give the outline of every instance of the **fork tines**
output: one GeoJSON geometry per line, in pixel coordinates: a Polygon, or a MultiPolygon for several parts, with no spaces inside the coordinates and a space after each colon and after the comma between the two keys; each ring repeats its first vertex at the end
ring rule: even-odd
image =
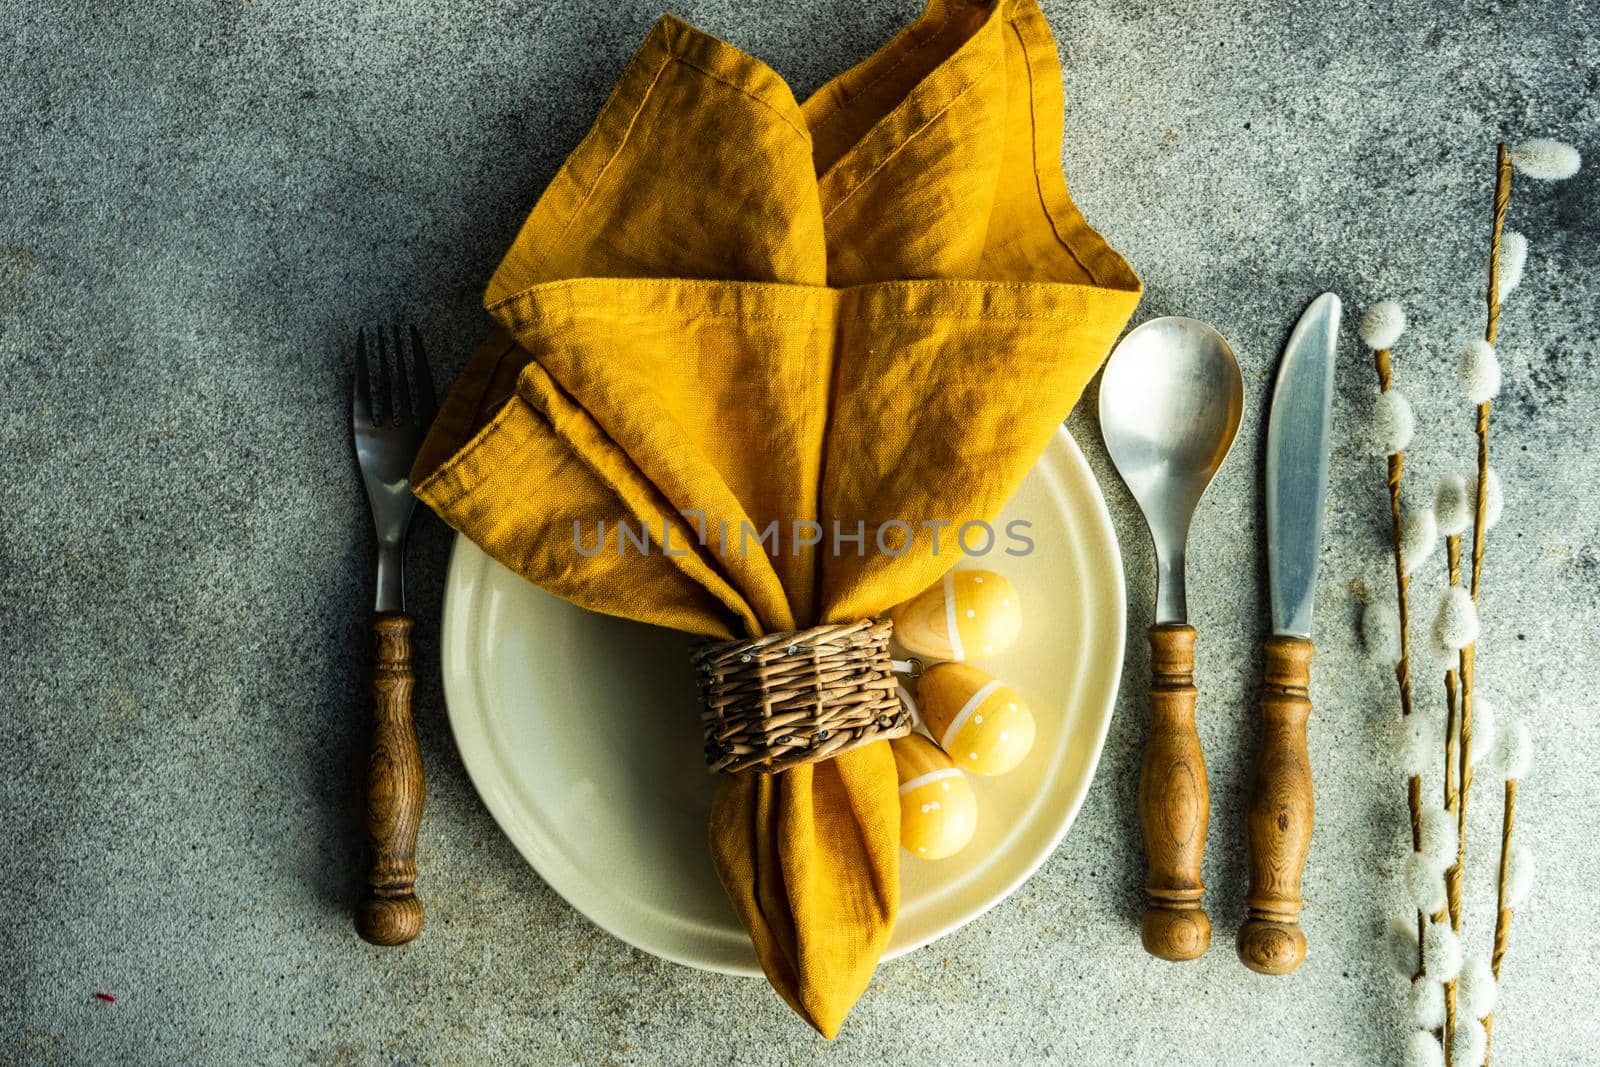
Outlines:
{"type": "Polygon", "coordinates": [[[391,326],[387,331],[381,326],[373,328],[377,343],[370,350],[365,327],[357,331],[351,420],[358,425],[376,428],[384,426],[399,428],[431,423],[436,407],[434,389],[420,334],[415,326],[408,326],[409,345],[403,340],[400,326],[391,326]],[[371,362],[376,359],[375,387],[371,362]]]}

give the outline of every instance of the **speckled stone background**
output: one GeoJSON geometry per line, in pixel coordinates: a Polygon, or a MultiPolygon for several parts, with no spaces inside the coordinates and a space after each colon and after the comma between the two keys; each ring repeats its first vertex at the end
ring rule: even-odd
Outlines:
{"type": "MultiPolygon", "coordinates": [[[[1378,959],[1379,930],[1398,902],[1404,795],[1388,754],[1394,703],[1386,671],[1363,660],[1354,624],[1364,596],[1385,593],[1382,469],[1362,437],[1375,386],[1367,358],[1347,335],[1319,616],[1313,752],[1320,816],[1307,874],[1312,957],[1292,978],[1264,979],[1242,970],[1229,946],[1245,887],[1238,831],[1264,612],[1256,483],[1269,372],[1295,314],[1318,291],[1338,290],[1354,310],[1393,294],[1413,312],[1398,372],[1421,408],[1417,489],[1470,455],[1469,416],[1451,390],[1452,349],[1481,328],[1478,291],[1495,139],[1547,133],[1600,150],[1600,8],[1592,2],[1047,2],[1066,68],[1066,166],[1077,201],[1147,281],[1140,318],[1180,312],[1215,322],[1236,345],[1251,393],[1240,445],[1202,509],[1190,559],[1214,810],[1206,872],[1218,943],[1202,961],[1176,968],[1145,957],[1135,937],[1143,866],[1134,814],[1153,563],[1133,503],[1109,470],[1088,402],[1069,423],[1091,455],[1122,533],[1132,612],[1123,699],[1083,814],[1053,859],[1005,905],[928,949],[884,966],[834,1046],[815,1037],[759,982],[703,974],[644,956],[595,929],[548,890],[502,837],[468,782],[449,735],[436,673],[423,672],[417,700],[430,789],[420,848],[431,912],[425,936],[400,952],[360,944],[348,919],[362,867],[356,815],[363,742],[363,628],[371,538],[348,448],[338,330],[384,315],[424,318],[441,373],[457,371],[486,325],[478,299],[491,268],[657,14],[659,0],[593,4],[159,0],[134,6],[34,0],[0,10],[0,644],[0,1062],[34,1064],[928,1063],[1381,1064],[1400,1060],[1404,989],[1378,959]]],[[[1521,796],[1519,832],[1540,857],[1541,888],[1516,925],[1496,1039],[1497,1064],[1595,1063],[1597,956],[1593,667],[1600,624],[1596,170],[1560,186],[1518,185],[1512,223],[1532,236],[1534,260],[1504,319],[1505,395],[1493,438],[1510,501],[1487,568],[1483,686],[1531,721],[1541,756],[1521,796]]],[[[917,14],[916,2],[686,0],[676,12],[769,61],[804,95],[917,14]]],[[[422,663],[433,662],[448,532],[429,516],[414,531],[411,577],[422,663]]],[[[1482,859],[1497,834],[1496,789],[1475,793],[1471,849],[1482,859]]],[[[1487,947],[1489,880],[1481,864],[1471,880],[1470,937],[1487,947]]]]}

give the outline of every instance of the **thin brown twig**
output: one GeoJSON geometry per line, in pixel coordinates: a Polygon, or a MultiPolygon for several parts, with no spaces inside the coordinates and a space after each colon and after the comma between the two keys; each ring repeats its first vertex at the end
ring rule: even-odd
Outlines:
{"type": "Polygon", "coordinates": [[[1455,812],[1457,827],[1457,849],[1455,863],[1446,872],[1447,888],[1450,892],[1451,926],[1459,933],[1462,919],[1461,884],[1465,868],[1466,820],[1467,803],[1474,776],[1472,756],[1472,717],[1474,646],[1468,645],[1459,652],[1459,712],[1457,718],[1458,740],[1456,750],[1458,789],[1455,812]]]}
{"type": "MultiPolygon", "coordinates": [[[[1394,668],[1404,717],[1412,713],[1412,698],[1409,661],[1409,581],[1402,549],[1402,521],[1401,488],[1404,465],[1404,451],[1400,450],[1388,456],[1387,486],[1389,490],[1400,638],[1400,659],[1394,668]]],[[[1392,383],[1392,371],[1389,349],[1375,351],[1375,363],[1381,390],[1387,393],[1392,383]]]]}
{"type": "MultiPolygon", "coordinates": [[[[1492,972],[1497,983],[1500,979],[1502,963],[1507,950],[1513,911],[1507,900],[1507,877],[1512,846],[1517,786],[1516,779],[1507,779],[1505,783],[1501,847],[1498,874],[1497,913],[1491,962],[1492,972]]],[[[1487,1065],[1492,1045],[1494,1015],[1492,1011],[1483,1021],[1487,1040],[1485,1059],[1487,1065]]]]}
{"type": "MultiPolygon", "coordinates": [[[[1412,831],[1413,852],[1421,849],[1421,822],[1420,815],[1422,803],[1422,780],[1420,775],[1412,775],[1408,780],[1407,789],[1412,831]]],[[[1417,932],[1418,948],[1416,968],[1412,976],[1413,981],[1422,976],[1425,970],[1425,958],[1424,947],[1428,917],[1420,906],[1417,910],[1417,932]]]]}
{"type": "Polygon", "coordinates": [[[1517,788],[1518,782],[1514,779],[1508,779],[1505,783],[1502,840],[1498,874],[1497,907],[1501,920],[1497,925],[1491,964],[1494,975],[1498,981],[1507,946],[1506,934],[1510,924],[1512,911],[1507,902],[1507,880],[1512,846],[1517,788]]]}
{"type": "MultiPolygon", "coordinates": [[[[1457,672],[1452,668],[1445,671],[1444,685],[1446,698],[1446,717],[1444,784],[1444,805],[1447,811],[1453,814],[1457,812],[1460,797],[1456,775],[1458,761],[1456,755],[1460,738],[1457,697],[1457,672]]],[[[1448,585],[1459,586],[1461,577],[1461,556],[1460,535],[1446,537],[1446,560],[1448,585]]],[[[1454,894],[1449,905],[1452,926],[1456,926],[1459,907],[1459,894],[1454,894]]]]}
{"type": "Polygon", "coordinates": [[[1471,582],[1470,591],[1475,607],[1478,603],[1485,544],[1486,525],[1484,521],[1486,510],[1488,469],[1489,465],[1488,443],[1491,402],[1486,401],[1478,405],[1476,412],[1476,421],[1478,480],[1475,505],[1475,519],[1472,549],[1471,582]]]}
{"type": "MultiPolygon", "coordinates": [[[[1404,450],[1388,455],[1387,470],[1396,588],[1396,598],[1400,637],[1400,655],[1395,667],[1395,676],[1400,698],[1403,722],[1413,711],[1409,658],[1409,581],[1402,546],[1402,481],[1404,469],[1404,450]]],[[[1413,775],[1408,779],[1407,792],[1413,851],[1421,848],[1421,823],[1422,787],[1420,775],[1413,775]]],[[[1381,391],[1386,392],[1392,387],[1392,368],[1389,348],[1375,351],[1374,358],[1381,391]]],[[[1418,956],[1413,979],[1420,977],[1424,969],[1423,946],[1426,923],[1425,913],[1419,908],[1417,912],[1418,956]]]]}
{"type": "MultiPolygon", "coordinates": [[[[1458,847],[1454,870],[1458,881],[1465,861],[1467,799],[1472,781],[1471,739],[1475,670],[1475,643],[1463,647],[1459,652],[1460,700],[1460,742],[1458,754],[1460,790],[1460,801],[1457,809],[1458,847]]],[[[1470,590],[1474,605],[1478,605],[1486,536],[1486,511],[1490,401],[1477,405],[1475,427],[1478,446],[1478,473],[1470,563],[1471,583],[1470,590]]],[[[1506,145],[1499,147],[1499,165],[1495,194],[1487,290],[1488,311],[1485,337],[1492,345],[1497,335],[1500,312],[1498,275],[1504,219],[1509,200],[1511,167],[1506,145]]],[[[1452,908],[1452,925],[1460,930],[1459,904],[1452,908]]]]}
{"type": "MultiPolygon", "coordinates": [[[[1462,798],[1456,780],[1457,761],[1456,752],[1462,745],[1457,699],[1457,676],[1455,670],[1447,669],[1445,673],[1446,715],[1444,786],[1445,810],[1452,814],[1458,813],[1462,798]]],[[[1434,917],[1436,922],[1447,916],[1453,930],[1458,930],[1460,926],[1462,881],[1458,847],[1458,862],[1446,869],[1444,876],[1447,898],[1446,910],[1434,917]]],[[[1457,983],[1453,979],[1445,983],[1446,1020],[1441,1035],[1447,1067],[1453,1063],[1452,1048],[1457,1016],[1457,983]]],[[[1461,584],[1461,538],[1458,534],[1446,537],[1446,563],[1448,584],[1453,587],[1461,584]]]]}
{"type": "Polygon", "coordinates": [[[1496,181],[1492,212],[1490,261],[1486,295],[1487,313],[1485,340],[1492,344],[1496,342],[1501,308],[1499,288],[1499,262],[1504,224],[1508,212],[1513,170],[1509,147],[1504,142],[1497,146],[1496,181]]]}
{"type": "MultiPolygon", "coordinates": [[[[1499,285],[1501,247],[1512,184],[1512,165],[1508,146],[1501,142],[1497,148],[1495,189],[1492,208],[1490,253],[1486,289],[1486,315],[1485,340],[1492,345],[1497,341],[1501,308],[1499,285]]],[[[1479,601],[1481,576],[1485,549],[1488,467],[1488,444],[1491,404],[1487,400],[1477,406],[1476,422],[1478,473],[1472,553],[1471,592],[1475,607],[1479,601]]],[[[1508,779],[1505,784],[1497,912],[1491,966],[1497,983],[1509,940],[1511,912],[1506,906],[1505,886],[1515,815],[1516,781],[1508,779]]],[[[1462,650],[1461,663],[1463,687],[1464,721],[1469,713],[1475,672],[1475,645],[1462,650]]],[[[1464,859],[1465,818],[1465,787],[1470,784],[1469,762],[1463,753],[1463,796],[1458,864],[1464,859]]],[[[1483,1020],[1492,1047],[1493,1013],[1483,1020]]],[[[1485,1062],[1487,1066],[1490,1048],[1486,1048],[1485,1062]]]]}
{"type": "MultiPolygon", "coordinates": [[[[1465,868],[1467,826],[1466,821],[1467,802],[1474,775],[1471,757],[1472,735],[1472,698],[1474,647],[1469,645],[1460,650],[1460,705],[1458,723],[1459,740],[1457,750],[1459,789],[1456,811],[1457,833],[1457,849],[1455,863],[1446,871],[1446,883],[1450,904],[1452,927],[1460,934],[1462,916],[1461,885],[1465,868]]],[[[1447,1009],[1454,1006],[1457,984],[1453,979],[1446,988],[1447,1009]]],[[[1453,1040],[1455,1021],[1453,1011],[1446,1011],[1451,1016],[1449,1034],[1453,1040]]],[[[1447,1067],[1451,1067],[1451,1058],[1447,1051],[1447,1067]]]]}

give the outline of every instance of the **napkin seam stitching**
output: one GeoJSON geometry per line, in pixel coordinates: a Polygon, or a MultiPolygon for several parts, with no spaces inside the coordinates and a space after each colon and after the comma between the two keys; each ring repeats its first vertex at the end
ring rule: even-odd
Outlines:
{"type": "MultiPolygon", "coordinates": [[[[1025,313],[955,312],[946,310],[853,316],[798,316],[756,315],[734,311],[685,310],[680,317],[692,319],[737,319],[753,322],[776,322],[814,324],[828,321],[835,322],[865,323],[943,319],[998,321],[1072,321],[1079,317],[1076,309],[1064,309],[1058,313],[1029,314],[1025,313]]],[[[536,324],[528,318],[516,316],[513,320],[513,330],[528,329],[536,324]]],[[[1094,286],[1078,286],[1082,288],[1098,288],[1094,286]]]]}
{"type": "MultiPolygon", "coordinates": [[[[1038,97],[1039,80],[1034,53],[1027,35],[1018,21],[1009,21],[1008,25],[1016,37],[1028,70],[1029,104],[1029,117],[1033,135],[1035,189],[1046,217],[1057,240],[1089,278],[1095,287],[1108,288],[1092,265],[1086,262],[1066,236],[1046,193],[1044,175],[1040,172],[1038,147],[1041,132],[1038,97]]],[[[1058,142],[1055,160],[1050,164],[1062,172],[1062,181],[1065,186],[1064,165],[1060,155],[1062,149],[1058,142]]],[[[1065,101],[1063,100],[1063,117],[1065,110],[1065,101]]]]}
{"type": "Polygon", "coordinates": [[[832,113],[824,118],[813,128],[819,132],[843,116],[848,106],[905,64],[924,52],[942,37],[951,17],[951,6],[946,6],[939,22],[932,27],[926,37],[914,34],[919,37],[917,43],[902,54],[900,59],[884,69],[871,79],[855,89],[848,98],[841,100],[832,113]]]}
{"type": "MultiPolygon", "coordinates": [[[[1104,289],[1103,285],[1066,282],[1061,283],[923,279],[885,282],[843,288],[794,286],[776,283],[722,279],[603,279],[614,290],[660,291],[667,285],[700,289],[733,285],[764,291],[770,290],[841,294],[859,289],[884,287],[953,290],[1048,292],[1071,288],[1104,289]]],[[[513,329],[526,327],[542,316],[527,310],[537,290],[564,290],[570,294],[574,285],[591,279],[565,279],[538,285],[504,298],[488,307],[490,314],[504,312],[511,316],[513,329]]],[[[1032,315],[1023,313],[962,315],[939,311],[865,316],[836,316],[839,321],[876,321],[943,317],[1013,319],[1052,319],[1072,316],[1051,314],[1032,315]]],[[[744,318],[753,321],[817,322],[814,317],[758,315],[737,311],[716,311],[686,308],[681,314],[697,318],[744,318]]],[[[565,311],[582,310],[582,305],[569,301],[565,311]]]]}
{"type": "Polygon", "coordinates": [[[568,216],[553,243],[559,246],[565,239],[602,183],[606,174],[625,148],[642,113],[664,73],[677,57],[668,51],[665,59],[658,66],[629,118],[627,125],[613,150],[568,216]]]}
{"type": "MultiPolygon", "coordinates": [[[[794,123],[792,119],[775,106],[743,86],[691,61],[681,55],[674,55],[669,58],[669,62],[676,62],[697,71],[706,77],[730,88],[765,108],[808,143],[811,138],[810,132],[794,123]]],[[[631,123],[628,133],[633,132],[631,123]]],[[[624,146],[619,144],[618,151],[624,146]]],[[[627,141],[625,136],[623,144],[627,141]]]]}
{"type": "MultiPolygon", "coordinates": [[[[491,421],[486,424],[455,454],[450,457],[414,487],[414,492],[419,496],[425,495],[435,483],[440,482],[475,455],[504,428],[513,405],[508,402],[502,406],[491,421]]],[[[445,497],[441,497],[441,501],[455,502],[463,497],[469,490],[464,485],[445,497]]]]}
{"type": "Polygon", "coordinates": [[[962,87],[941,108],[908,134],[869,171],[860,177],[823,215],[824,223],[846,204],[892,160],[941,118],[979,82],[975,79],[962,87]]]}
{"type": "Polygon", "coordinates": [[[866,289],[931,287],[961,289],[966,288],[1036,290],[1055,290],[1063,288],[1104,288],[1098,285],[1090,286],[1080,282],[1041,282],[951,278],[920,278],[896,279],[839,287],[808,285],[771,281],[718,278],[627,277],[583,276],[541,282],[503,298],[487,307],[491,311],[528,296],[538,289],[552,290],[603,281],[609,288],[658,288],[669,284],[675,287],[717,287],[733,285],[748,289],[775,289],[780,291],[845,293],[866,289]]]}

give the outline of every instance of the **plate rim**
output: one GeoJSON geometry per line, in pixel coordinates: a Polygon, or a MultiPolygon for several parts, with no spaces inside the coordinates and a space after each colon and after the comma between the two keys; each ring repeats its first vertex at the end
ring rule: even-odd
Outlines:
{"type": "MultiPolygon", "coordinates": [[[[1035,465],[1059,446],[1070,472],[1082,476],[1094,504],[1082,516],[1087,533],[1106,553],[1110,602],[1101,607],[1113,616],[1104,631],[1110,638],[1106,674],[1110,684],[1089,745],[1089,770],[1069,797],[1062,816],[1046,846],[1013,876],[968,912],[937,927],[921,939],[887,948],[880,961],[898,959],[974,922],[1015,893],[1054,855],[1077,817],[1098,773],[1105,743],[1119,696],[1126,651],[1127,597],[1120,547],[1103,489],[1075,438],[1063,422],[1047,443],[1035,465]]],[[[531,845],[506,829],[511,814],[502,812],[502,792],[479,778],[488,773],[489,759],[477,766],[458,724],[466,694],[459,691],[470,671],[452,669],[451,658],[456,627],[466,625],[472,612],[451,609],[463,583],[463,545],[478,547],[458,531],[453,537],[440,612],[439,662],[446,716],[458,756],[477,795],[503,835],[544,884],[587,921],[634,949],[667,961],[699,970],[742,977],[760,977],[760,966],[688,955],[625,933],[579,904],[565,888],[550,878],[530,852],[531,845]]],[[[492,562],[480,549],[481,559],[492,562]]]]}

